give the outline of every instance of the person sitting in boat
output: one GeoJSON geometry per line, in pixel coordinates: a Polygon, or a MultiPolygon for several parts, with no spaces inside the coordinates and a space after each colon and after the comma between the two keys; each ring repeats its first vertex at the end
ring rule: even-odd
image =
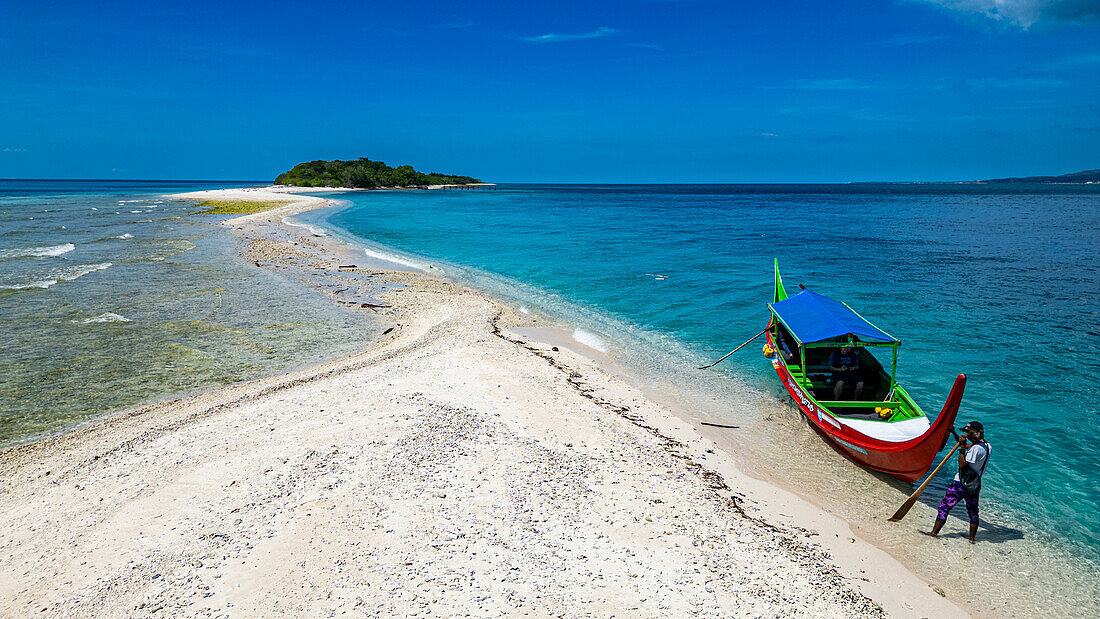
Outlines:
{"type": "Polygon", "coordinates": [[[783,356],[785,361],[789,362],[796,357],[796,353],[798,349],[797,344],[792,348],[789,343],[787,338],[784,334],[782,328],[776,331],[777,338],[778,350],[783,356]]]}
{"type": "Polygon", "coordinates": [[[858,400],[864,388],[864,382],[859,373],[859,360],[858,351],[849,345],[844,345],[832,353],[829,360],[830,369],[833,373],[834,383],[834,400],[840,401],[842,390],[846,384],[855,384],[855,389],[853,399],[858,400]]]}

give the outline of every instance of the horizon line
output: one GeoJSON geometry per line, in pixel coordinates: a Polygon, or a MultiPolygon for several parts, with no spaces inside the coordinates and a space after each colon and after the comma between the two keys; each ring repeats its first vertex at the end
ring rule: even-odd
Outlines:
{"type": "MultiPolygon", "coordinates": [[[[1010,184],[1027,184],[1023,179],[1029,177],[1007,177],[1003,179],[942,180],[860,180],[838,181],[688,181],[666,182],[610,181],[493,181],[498,185],[600,185],[611,186],[634,185],[788,185],[792,186],[809,185],[838,185],[879,184],[967,185],[998,184],[994,181],[1020,178],[1010,184]]],[[[85,178],[0,178],[0,182],[102,182],[125,183],[129,182],[152,183],[230,183],[253,184],[260,186],[276,186],[272,181],[255,179],[162,179],[157,178],[139,179],[85,178]]],[[[1036,181],[1032,184],[1096,184],[1087,182],[1071,182],[1053,183],[1049,181],[1036,181]]],[[[325,189],[322,187],[302,187],[304,189],[325,189]]]]}
{"type": "Polygon", "coordinates": [[[254,179],[247,179],[243,180],[237,179],[163,179],[159,178],[141,179],[129,178],[125,179],[109,178],[71,178],[59,177],[57,178],[0,178],[0,181],[101,181],[124,182],[232,182],[249,183],[253,182],[268,183],[269,181],[254,179]]]}
{"type": "MultiPolygon", "coordinates": [[[[494,181],[495,184],[581,185],[791,185],[834,185],[879,183],[894,184],[944,184],[979,183],[987,181],[977,180],[867,180],[832,181],[686,181],[664,182],[612,181],[581,181],[577,180],[555,181],[494,181]]],[[[175,182],[198,183],[255,183],[274,186],[272,181],[253,179],[173,179],[149,178],[145,179],[133,178],[124,179],[108,178],[0,178],[0,182],[9,181],[129,182],[175,182]]]]}

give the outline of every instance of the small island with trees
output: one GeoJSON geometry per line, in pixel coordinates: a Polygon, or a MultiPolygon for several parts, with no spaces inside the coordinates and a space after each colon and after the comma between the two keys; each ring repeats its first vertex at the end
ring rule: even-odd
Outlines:
{"type": "Polygon", "coordinates": [[[290,170],[276,177],[275,184],[305,187],[331,187],[370,188],[392,187],[415,188],[426,188],[433,186],[478,184],[479,180],[470,176],[452,175],[434,172],[430,173],[418,172],[408,165],[391,167],[380,161],[375,161],[365,158],[354,160],[311,161],[297,164],[290,170]]]}

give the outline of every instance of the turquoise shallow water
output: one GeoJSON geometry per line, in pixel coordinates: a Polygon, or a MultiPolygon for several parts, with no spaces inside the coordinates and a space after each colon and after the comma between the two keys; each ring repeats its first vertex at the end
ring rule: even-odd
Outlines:
{"type": "MultiPolygon", "coordinates": [[[[346,205],[302,216],[313,223],[431,262],[554,315],[565,316],[607,340],[622,355],[640,342],[671,355],[684,369],[714,359],[764,327],[773,258],[778,257],[789,288],[799,283],[842,300],[903,341],[898,378],[933,417],[938,412],[955,375],[964,371],[970,378],[959,420],[981,419],[994,449],[982,497],[1032,530],[1066,544],[1080,557],[1095,561],[1100,554],[1100,476],[1100,410],[1092,404],[1100,377],[1100,269],[1096,240],[1100,234],[1100,186],[853,185],[833,186],[507,186],[492,192],[380,192],[341,195],[346,205]]],[[[776,377],[755,346],[718,367],[731,381],[769,397],[782,396],[776,377]]]]}

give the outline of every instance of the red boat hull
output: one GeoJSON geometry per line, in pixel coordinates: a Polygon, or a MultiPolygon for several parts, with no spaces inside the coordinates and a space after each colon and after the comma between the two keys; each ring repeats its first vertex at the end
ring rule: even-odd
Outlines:
{"type": "MultiPolygon", "coordinates": [[[[926,432],[920,436],[903,442],[886,441],[865,435],[840,423],[810,399],[789,373],[785,365],[775,358],[773,366],[792,399],[809,421],[827,441],[852,460],[868,468],[891,475],[909,483],[918,480],[930,469],[937,454],[942,448],[952,430],[965,387],[966,379],[965,374],[958,375],[945,404],[939,415],[926,432]]],[[[773,347],[772,335],[769,331],[766,338],[773,347]]]]}

